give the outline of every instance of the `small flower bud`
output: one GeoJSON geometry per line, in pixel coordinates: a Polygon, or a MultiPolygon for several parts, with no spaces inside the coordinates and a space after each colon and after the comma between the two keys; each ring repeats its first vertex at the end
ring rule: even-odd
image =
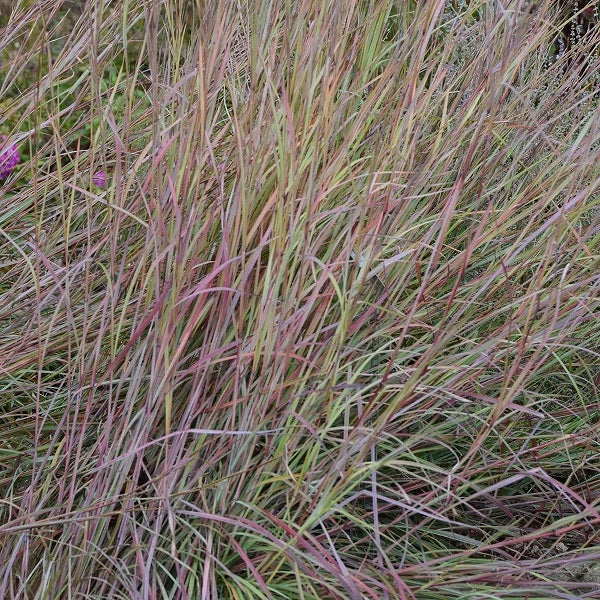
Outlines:
{"type": "MultiPolygon", "coordinates": [[[[13,144],[6,148],[0,148],[0,179],[6,178],[16,167],[20,160],[20,157],[17,145],[13,144]]],[[[2,141],[6,141],[6,135],[2,135],[2,141]]]]}
{"type": "Polygon", "coordinates": [[[95,185],[99,187],[104,187],[106,184],[106,179],[105,174],[103,171],[99,171],[93,174],[92,180],[95,185]]]}

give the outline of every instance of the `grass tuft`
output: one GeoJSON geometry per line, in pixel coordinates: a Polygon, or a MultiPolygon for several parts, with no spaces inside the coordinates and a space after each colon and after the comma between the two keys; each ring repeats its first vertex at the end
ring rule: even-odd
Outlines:
{"type": "Polygon", "coordinates": [[[287,0],[265,2],[154,0],[142,2],[0,1],[0,129],[21,157],[0,184],[0,598],[386,600],[593,598],[599,584],[600,465],[600,119],[598,29],[592,1],[577,4],[587,20],[565,43],[563,31],[573,15],[548,0],[399,2],[287,0]]]}

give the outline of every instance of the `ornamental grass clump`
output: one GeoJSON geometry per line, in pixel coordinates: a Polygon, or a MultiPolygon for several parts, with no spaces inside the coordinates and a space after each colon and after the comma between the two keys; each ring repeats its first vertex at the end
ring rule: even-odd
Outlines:
{"type": "Polygon", "coordinates": [[[594,56],[598,30],[583,30],[556,60],[547,60],[566,20],[556,2],[332,0],[86,2],[27,0],[0,14],[0,87],[2,131],[17,133],[28,175],[1,187],[0,199],[0,599],[175,600],[421,600],[594,598],[598,591],[600,548],[600,103],[593,70],[577,67],[576,56],[594,56]]]}

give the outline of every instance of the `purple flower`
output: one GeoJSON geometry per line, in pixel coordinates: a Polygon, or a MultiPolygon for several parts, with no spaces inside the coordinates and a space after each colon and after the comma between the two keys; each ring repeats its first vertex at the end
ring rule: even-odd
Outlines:
{"type": "MultiPolygon", "coordinates": [[[[0,179],[4,179],[13,171],[20,160],[20,157],[17,145],[13,144],[7,148],[0,149],[0,179]]],[[[2,141],[6,141],[6,135],[2,135],[2,141]]]]}
{"type": "Polygon", "coordinates": [[[92,180],[95,185],[99,187],[104,187],[106,184],[106,179],[105,174],[103,171],[99,171],[93,174],[92,180]]]}

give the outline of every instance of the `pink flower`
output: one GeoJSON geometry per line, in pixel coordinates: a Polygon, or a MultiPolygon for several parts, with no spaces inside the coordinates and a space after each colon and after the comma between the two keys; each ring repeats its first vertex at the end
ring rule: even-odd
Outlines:
{"type": "Polygon", "coordinates": [[[99,171],[93,174],[92,180],[95,185],[99,187],[104,187],[106,184],[106,179],[105,174],[103,171],[99,171]]]}
{"type": "MultiPolygon", "coordinates": [[[[0,179],[6,178],[16,167],[20,160],[20,157],[17,145],[13,144],[7,148],[0,149],[0,179]]],[[[6,135],[2,135],[2,141],[6,141],[6,135]]]]}

